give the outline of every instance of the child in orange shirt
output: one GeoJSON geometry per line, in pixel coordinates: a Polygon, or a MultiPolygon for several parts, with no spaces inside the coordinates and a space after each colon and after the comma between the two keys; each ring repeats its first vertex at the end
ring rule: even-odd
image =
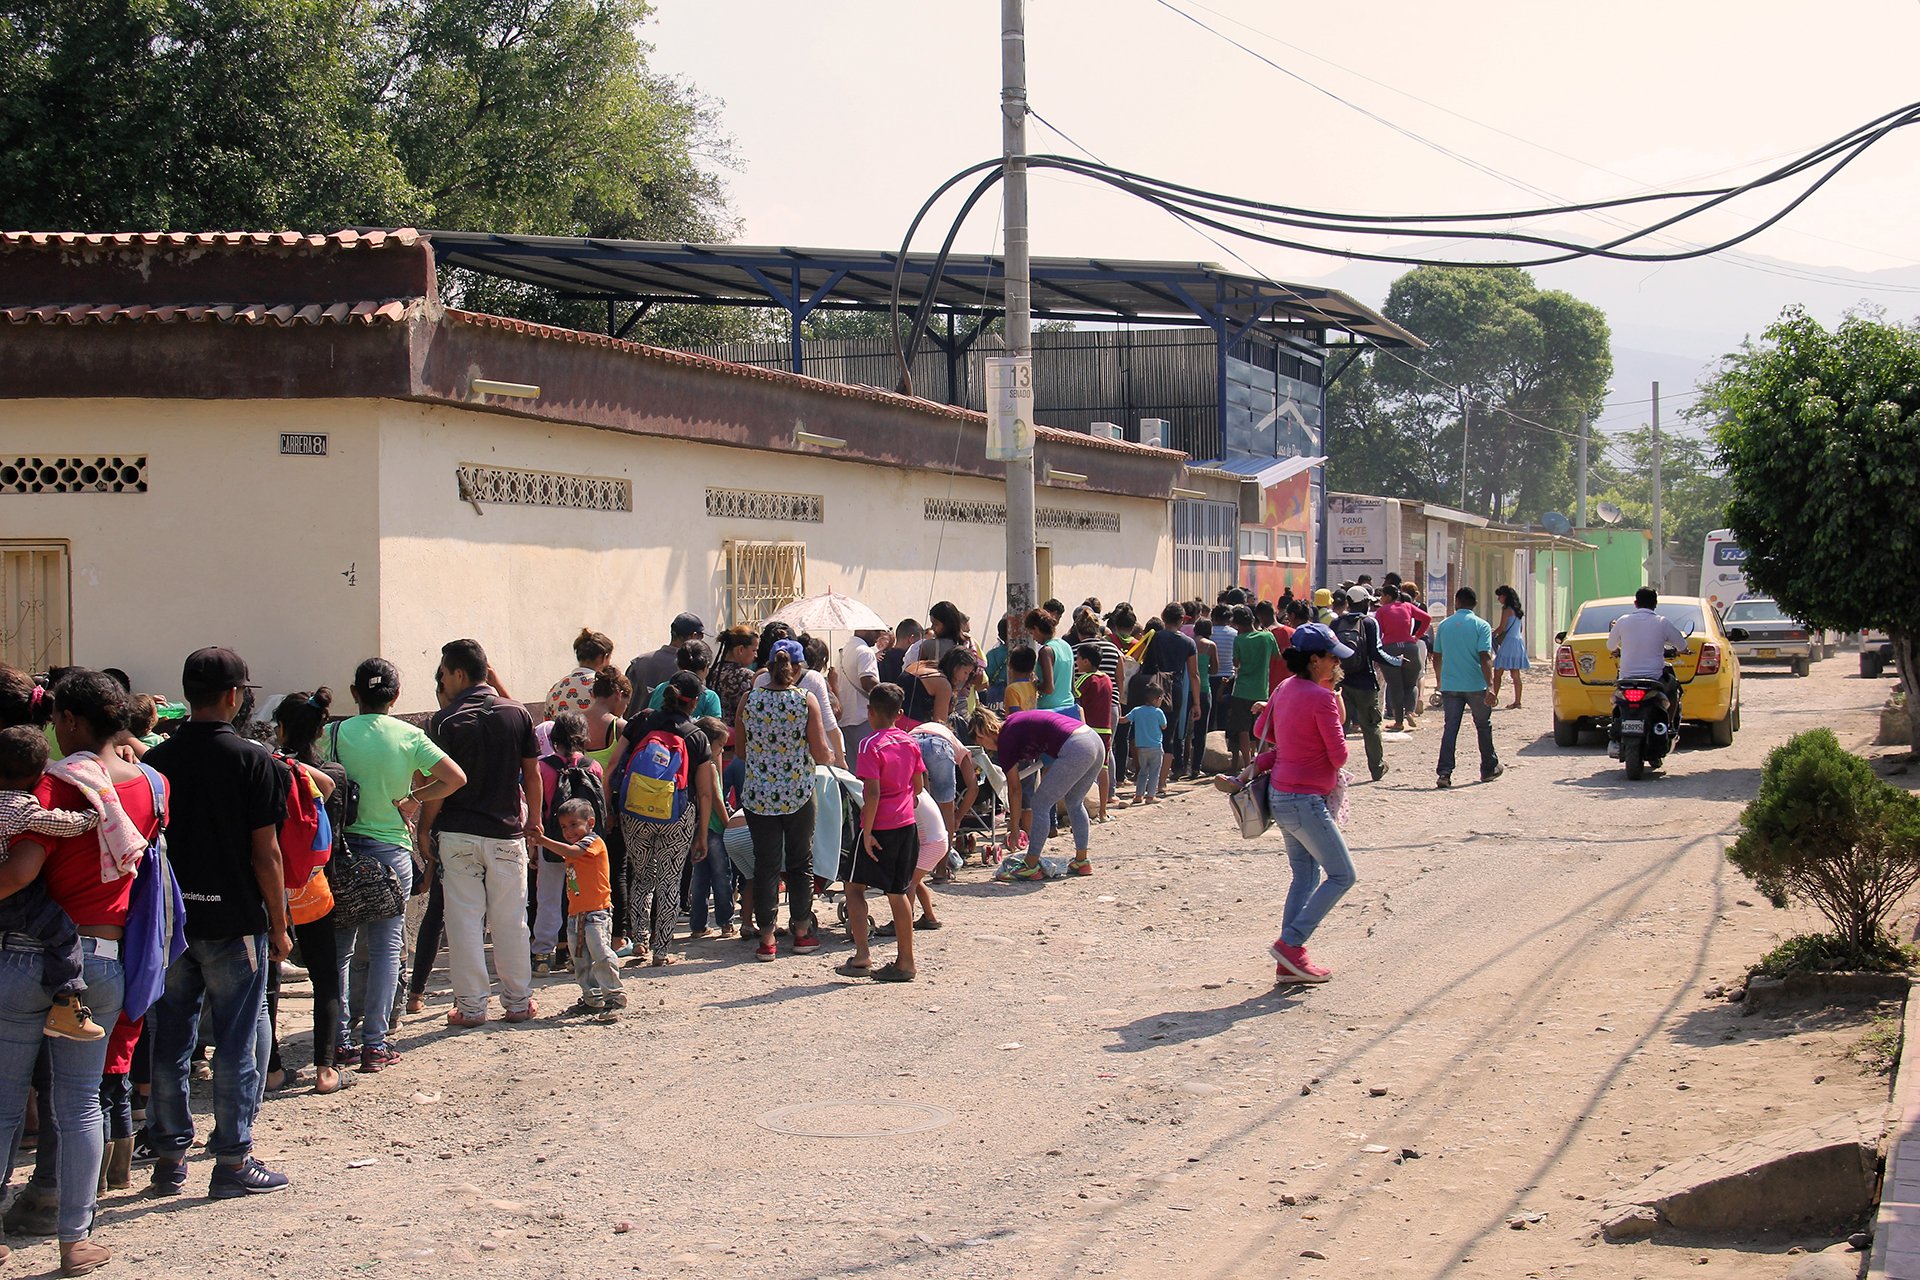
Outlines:
{"type": "Polygon", "coordinates": [[[538,831],[530,837],[535,843],[567,860],[566,885],[570,919],[573,967],[583,995],[568,1013],[593,1015],[597,1021],[612,1022],[626,1005],[611,937],[611,890],[608,852],[604,841],[595,833],[593,805],[582,799],[572,799],[561,804],[555,814],[564,840],[555,840],[538,831]]]}

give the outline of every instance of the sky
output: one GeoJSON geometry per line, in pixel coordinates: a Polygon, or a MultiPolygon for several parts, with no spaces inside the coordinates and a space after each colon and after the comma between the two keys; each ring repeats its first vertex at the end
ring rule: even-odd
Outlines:
{"type": "MultiPolygon", "coordinates": [[[[1527,0],[1321,5],[1252,0],[1029,0],[1028,71],[1033,108],[1075,142],[1030,122],[1029,149],[1088,152],[1111,164],[1237,194],[1333,210],[1374,212],[1461,211],[1586,199],[1752,174],[1920,96],[1912,52],[1920,46],[1920,0],[1850,0],[1838,7],[1796,0],[1616,0],[1605,7],[1527,0]],[[1186,12],[1314,84],[1303,83],[1194,24],[1186,12]],[[1425,146],[1328,96],[1328,92],[1431,141],[1425,146]]],[[[999,3],[990,0],[655,0],[653,63],[716,98],[745,168],[728,176],[745,243],[861,248],[896,247],[918,204],[951,172],[999,153],[999,3]]],[[[1920,247],[1911,234],[1920,192],[1920,126],[1884,140],[1788,221],[1747,248],[1776,260],[1865,271],[1920,266],[1920,247]]],[[[1240,267],[1230,254],[1162,212],[1083,180],[1036,173],[1032,191],[1033,252],[1043,255],[1199,259],[1240,267]]],[[[1320,280],[1340,268],[1340,260],[1232,243],[1254,268],[1290,280],[1320,280]]],[[[959,243],[964,250],[998,250],[998,208],[983,201],[959,243]]],[[[1763,200],[1684,236],[1695,242],[1770,212],[1763,200]]],[[[1596,237],[1612,228],[1576,219],[1558,227],[1596,237]]]]}

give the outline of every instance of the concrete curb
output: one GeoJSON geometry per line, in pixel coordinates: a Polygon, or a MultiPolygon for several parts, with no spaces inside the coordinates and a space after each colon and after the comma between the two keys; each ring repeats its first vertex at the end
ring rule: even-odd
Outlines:
{"type": "Polygon", "coordinates": [[[1890,1129],[1880,1202],[1876,1214],[1868,1277],[1886,1280],[1920,1280],[1920,1000],[1914,999],[1910,989],[1903,1018],[1900,1058],[1889,1108],[1890,1129]]]}

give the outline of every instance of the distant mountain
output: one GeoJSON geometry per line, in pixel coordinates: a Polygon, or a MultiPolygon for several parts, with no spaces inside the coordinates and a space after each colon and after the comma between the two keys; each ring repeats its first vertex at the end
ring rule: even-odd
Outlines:
{"type": "MultiPolygon", "coordinates": [[[[1723,256],[1666,264],[1639,264],[1587,259],[1533,271],[1541,286],[1567,291],[1604,309],[1612,327],[1614,346],[1613,396],[1602,417],[1608,430],[1625,430],[1646,421],[1650,381],[1662,382],[1663,422],[1673,422],[1699,377],[1749,335],[1757,335],[1789,305],[1799,303],[1824,322],[1833,323],[1848,309],[1864,305],[1882,307],[1890,319],[1920,318],[1920,266],[1865,273],[1746,255],[1734,259],[1723,256]]],[[[1317,282],[1337,287],[1374,306],[1383,305],[1388,287],[1404,271],[1384,264],[1352,264],[1317,282]]]]}

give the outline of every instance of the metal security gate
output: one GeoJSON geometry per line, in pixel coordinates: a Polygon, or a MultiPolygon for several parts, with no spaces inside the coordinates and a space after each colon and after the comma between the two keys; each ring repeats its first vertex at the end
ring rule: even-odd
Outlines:
{"type": "Polygon", "coordinates": [[[0,542],[0,660],[32,674],[71,664],[69,569],[68,546],[63,542],[0,542]]]}
{"type": "Polygon", "coordinates": [[[1211,604],[1219,592],[1236,582],[1240,511],[1237,503],[1179,499],[1173,505],[1174,553],[1174,593],[1179,601],[1198,600],[1211,604]]]}
{"type": "Polygon", "coordinates": [[[728,540],[723,545],[725,565],[725,602],[728,625],[759,628],[768,616],[805,595],[805,542],[740,541],[728,540]]]}

